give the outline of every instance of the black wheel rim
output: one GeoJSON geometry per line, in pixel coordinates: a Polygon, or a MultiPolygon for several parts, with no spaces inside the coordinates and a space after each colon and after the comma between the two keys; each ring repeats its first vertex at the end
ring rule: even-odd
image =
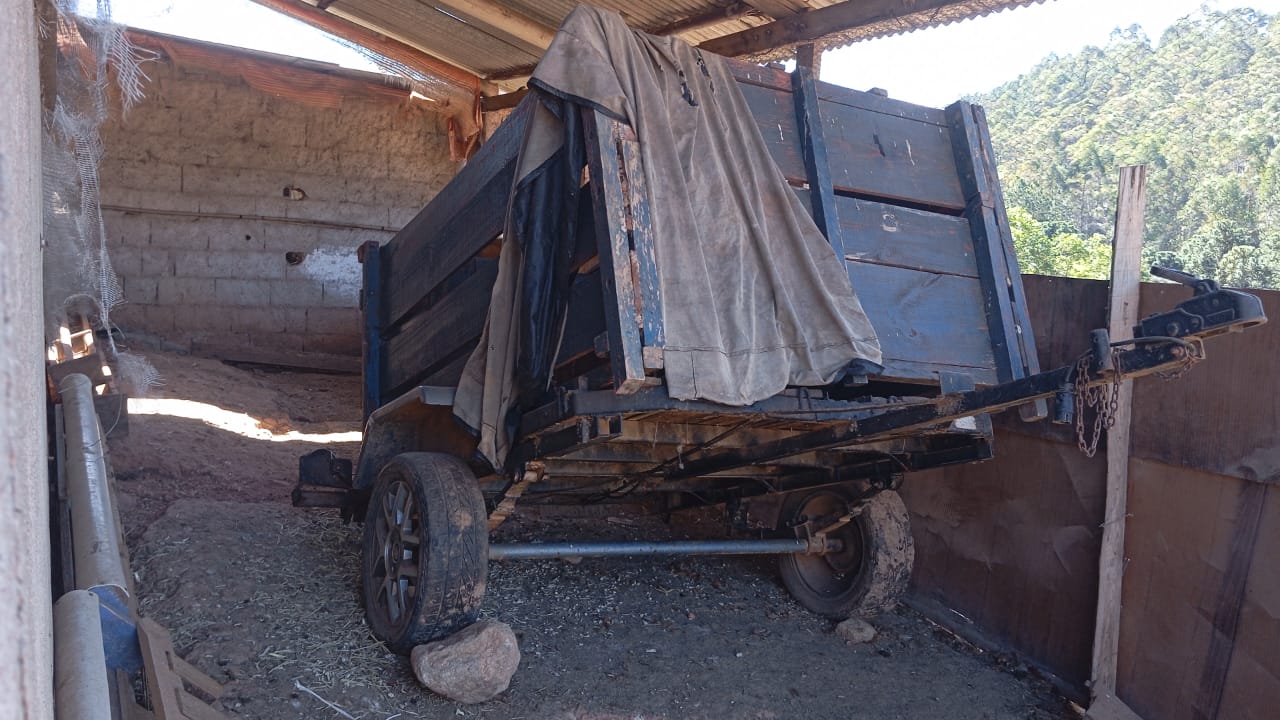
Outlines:
{"type": "MultiPolygon", "coordinates": [[[[793,559],[798,578],[812,593],[825,597],[837,597],[851,591],[858,582],[864,563],[864,544],[860,519],[856,517],[848,523],[828,533],[829,537],[840,541],[841,547],[840,551],[818,555],[796,554],[793,559]]],[[[831,523],[847,512],[849,503],[842,495],[828,491],[819,491],[805,498],[794,519],[798,536],[805,537],[803,526],[807,521],[814,521],[817,526],[813,530],[820,530],[822,525],[831,523]]]]}
{"type": "Polygon", "coordinates": [[[412,603],[417,593],[421,544],[421,520],[413,490],[410,484],[402,480],[395,480],[389,484],[379,500],[379,511],[374,519],[375,546],[378,553],[374,559],[372,574],[374,583],[373,606],[388,627],[397,632],[403,629],[413,616],[412,603]]]}

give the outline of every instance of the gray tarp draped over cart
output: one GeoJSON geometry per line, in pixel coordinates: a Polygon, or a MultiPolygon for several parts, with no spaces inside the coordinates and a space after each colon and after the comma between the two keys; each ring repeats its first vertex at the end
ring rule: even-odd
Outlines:
{"type": "MultiPolygon", "coordinates": [[[[850,284],[848,274],[776,166],[729,69],[719,56],[703,53],[679,40],[632,32],[618,14],[581,5],[570,14],[532,76],[530,87],[544,94],[527,129],[514,183],[512,207],[517,207],[533,180],[566,145],[566,105],[576,101],[632,125],[636,132],[648,188],[666,334],[664,361],[667,390],[672,397],[745,405],[773,396],[789,385],[819,386],[835,381],[855,359],[878,364],[882,358],[877,337],[850,284]]],[[[545,262],[547,253],[530,245],[538,236],[521,237],[529,221],[514,226],[510,213],[485,333],[463,372],[453,408],[458,418],[480,433],[479,452],[500,469],[512,439],[511,412],[519,391],[516,382],[523,314],[549,310],[525,307],[530,277],[525,264],[545,262]]],[[[563,308],[551,303],[559,318],[541,318],[544,324],[563,324],[563,308]]],[[[532,280],[545,283],[545,271],[532,280]]]]}

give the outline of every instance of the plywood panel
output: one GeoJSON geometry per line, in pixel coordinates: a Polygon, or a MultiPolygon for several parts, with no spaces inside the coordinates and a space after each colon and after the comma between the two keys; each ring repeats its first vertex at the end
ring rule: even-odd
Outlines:
{"type": "Polygon", "coordinates": [[[948,468],[909,476],[902,490],[911,514],[917,554],[912,592],[946,605],[965,616],[991,640],[1017,650],[1080,687],[1089,675],[1097,558],[1106,464],[1099,458],[1085,459],[1073,446],[1053,443],[1019,433],[1001,431],[996,438],[996,458],[986,463],[948,468]]]}
{"type": "MultiPolygon", "coordinates": [[[[1280,350],[1280,327],[1269,325],[1208,342],[1209,359],[1178,381],[1138,381],[1136,388],[1118,671],[1118,695],[1146,720],[1215,717],[1209,705],[1218,701],[1218,718],[1273,718],[1280,685],[1280,566],[1271,560],[1280,552],[1280,486],[1272,482],[1278,393],[1268,370],[1280,350]]],[[[1104,479],[1102,459],[1085,459],[1075,447],[1074,428],[1022,423],[1008,412],[998,419],[994,461],[910,475],[904,487],[918,549],[912,592],[963,613],[984,636],[1044,666],[1082,693],[1089,671],[1104,479]]],[[[1069,362],[1087,347],[1088,330],[1103,324],[1106,283],[1030,276],[1024,278],[1042,366],[1055,367],[1069,362]]],[[[1190,293],[1176,285],[1143,285],[1143,312],[1169,309],[1190,293]]],[[[1265,306],[1280,313],[1280,294],[1262,291],[1265,306]]],[[[949,611],[938,617],[959,626],[965,622],[949,611]]]]}

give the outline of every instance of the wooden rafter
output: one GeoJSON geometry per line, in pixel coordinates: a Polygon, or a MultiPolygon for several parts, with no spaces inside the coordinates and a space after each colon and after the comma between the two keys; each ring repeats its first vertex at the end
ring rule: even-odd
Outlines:
{"type": "Polygon", "coordinates": [[[716,8],[708,12],[688,16],[645,31],[655,35],[675,35],[702,29],[740,18],[751,13],[760,12],[749,2],[738,1],[721,8],[716,8]]]}
{"type": "Polygon", "coordinates": [[[803,0],[746,0],[747,4],[751,5],[761,13],[771,18],[778,19],[785,18],[810,9],[803,0]]]}
{"type": "Polygon", "coordinates": [[[546,50],[557,31],[494,0],[438,0],[438,4],[449,10],[459,13],[541,50],[546,50]]]}
{"type": "Polygon", "coordinates": [[[482,81],[477,75],[434,56],[421,49],[298,0],[254,0],[259,4],[336,36],[355,43],[428,76],[440,79],[462,91],[473,95],[480,87],[482,81]]]}

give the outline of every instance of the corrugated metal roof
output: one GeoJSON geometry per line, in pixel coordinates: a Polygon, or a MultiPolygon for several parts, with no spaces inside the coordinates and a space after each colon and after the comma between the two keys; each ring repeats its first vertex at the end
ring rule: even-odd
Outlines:
{"type": "MultiPolygon", "coordinates": [[[[947,25],[1000,12],[1011,8],[1043,3],[1047,0],[961,0],[936,10],[912,13],[886,21],[865,25],[827,36],[823,40],[823,47],[828,50],[847,46],[863,40],[902,34],[922,29],[947,25]]],[[[773,59],[780,56],[776,53],[766,53],[773,59]]],[[[789,52],[784,55],[790,57],[789,52]]]]}
{"type": "MultiPolygon", "coordinates": [[[[574,0],[303,0],[308,4],[400,41],[484,78],[516,77],[536,63],[544,46],[538,39],[548,37],[578,3],[574,0]]],[[[776,19],[804,19],[806,12],[842,4],[841,0],[592,0],[593,4],[620,12],[632,27],[650,32],[671,31],[695,45],[771,23],[776,19]]],[[[818,40],[829,49],[861,40],[945,24],[1043,0],[942,0],[898,0],[889,19],[879,19],[859,27],[838,30],[818,40]]],[[[749,53],[753,59],[770,59],[791,56],[791,42],[782,48],[766,48],[749,53]]],[[[880,17],[890,10],[878,10],[880,17]]],[[[861,4],[864,0],[844,0],[861,4]]]]}

